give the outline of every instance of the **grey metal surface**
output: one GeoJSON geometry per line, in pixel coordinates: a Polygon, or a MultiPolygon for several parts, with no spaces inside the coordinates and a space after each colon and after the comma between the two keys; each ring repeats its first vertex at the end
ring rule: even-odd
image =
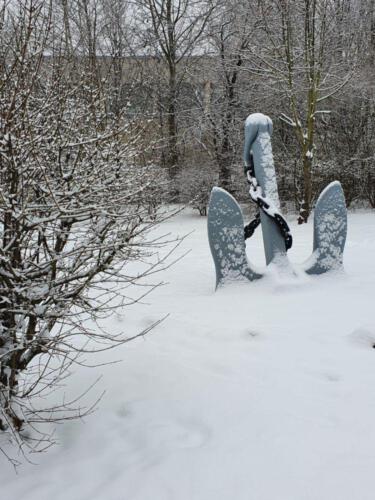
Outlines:
{"type": "Polygon", "coordinates": [[[253,270],[247,259],[246,252],[246,246],[244,238],[244,227],[242,211],[235,199],[223,189],[214,186],[211,194],[208,211],[208,235],[210,247],[215,266],[216,274],[216,287],[225,282],[232,281],[237,281],[243,279],[252,281],[262,276],[253,270]]]}
{"type": "MultiPolygon", "coordinates": [[[[229,281],[237,281],[243,279],[251,281],[263,277],[260,273],[254,270],[247,260],[242,211],[235,199],[223,189],[215,187],[212,191],[208,211],[208,234],[210,247],[216,269],[216,286],[229,281]]],[[[313,255],[303,264],[303,268],[309,275],[319,275],[328,271],[343,268],[343,254],[347,232],[347,212],[343,190],[339,182],[332,182],[321,194],[317,202],[314,215],[314,232],[313,255]]],[[[245,124],[245,136],[244,159],[246,165],[250,165],[250,156],[252,152],[256,179],[262,190],[262,195],[270,201],[272,212],[272,206],[279,212],[279,199],[271,144],[272,122],[268,117],[260,113],[249,115],[245,124]]],[[[275,260],[278,265],[288,263],[284,239],[275,222],[261,211],[261,221],[266,261],[267,265],[275,260]]]]}
{"type": "Polygon", "coordinates": [[[322,274],[328,271],[340,269],[343,265],[343,255],[347,233],[347,212],[344,194],[340,183],[336,181],[328,185],[320,195],[316,204],[314,215],[314,227],[313,254],[305,263],[304,268],[307,274],[314,275],[322,274]]]}
{"type": "MultiPolygon", "coordinates": [[[[250,165],[250,152],[252,152],[256,177],[264,196],[271,200],[276,208],[279,209],[279,201],[275,171],[272,152],[271,137],[273,128],[271,119],[265,115],[260,113],[256,113],[248,116],[245,123],[245,133],[244,160],[246,165],[250,165]]],[[[267,265],[276,257],[286,257],[286,251],[284,239],[275,223],[266,215],[261,210],[261,222],[266,261],[267,265]]]]}

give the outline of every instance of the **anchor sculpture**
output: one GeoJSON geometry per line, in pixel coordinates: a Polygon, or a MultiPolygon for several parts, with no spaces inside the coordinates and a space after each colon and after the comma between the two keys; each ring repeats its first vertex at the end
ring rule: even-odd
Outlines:
{"type": "MultiPolygon", "coordinates": [[[[216,270],[216,287],[230,281],[247,280],[252,281],[262,278],[263,274],[255,270],[247,258],[245,237],[250,236],[257,225],[261,223],[266,261],[267,266],[272,263],[278,266],[289,266],[287,251],[293,242],[287,222],[280,212],[277,185],[271,144],[272,122],[270,118],[260,113],[250,114],[245,123],[245,142],[244,151],[245,171],[250,187],[249,194],[259,207],[260,215],[251,223],[245,226],[241,209],[235,198],[223,189],[214,186],[211,194],[208,211],[208,234],[210,247],[216,270]]],[[[314,214],[313,252],[309,259],[301,266],[308,275],[318,275],[334,270],[340,269],[343,265],[343,254],[347,231],[347,213],[344,195],[340,182],[336,181],[329,184],[320,195],[316,203],[314,214]]]]}

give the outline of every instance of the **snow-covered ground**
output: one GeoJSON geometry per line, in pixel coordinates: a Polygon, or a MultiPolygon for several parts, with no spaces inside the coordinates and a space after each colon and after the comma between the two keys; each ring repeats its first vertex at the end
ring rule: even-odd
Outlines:
{"type": "MultiPolygon", "coordinates": [[[[206,235],[206,219],[185,212],[164,224],[163,230],[182,235],[194,230],[177,251],[180,255],[189,248],[191,252],[162,275],[169,284],[156,290],[147,300],[149,305],[139,304],[110,319],[112,328],[133,334],[169,312],[170,317],[148,335],[100,358],[121,358],[123,362],[95,369],[104,375],[98,387],[107,391],[98,411],[84,422],[70,422],[57,429],[60,445],[47,453],[32,458],[40,465],[23,465],[16,474],[4,460],[0,470],[0,499],[23,500],[374,500],[375,440],[375,265],[375,212],[351,212],[345,259],[346,274],[299,279],[271,276],[256,283],[235,284],[214,292],[214,272],[206,235]]],[[[291,225],[295,243],[289,258],[300,263],[311,254],[312,226],[291,225]]],[[[85,387],[96,376],[93,370],[81,370],[72,377],[66,389],[68,394],[85,387]]],[[[247,247],[249,258],[260,267],[264,263],[260,229],[247,247]]]]}

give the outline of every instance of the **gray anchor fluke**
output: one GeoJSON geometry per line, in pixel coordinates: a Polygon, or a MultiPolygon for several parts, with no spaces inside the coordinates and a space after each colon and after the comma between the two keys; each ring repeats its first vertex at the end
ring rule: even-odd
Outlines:
{"type": "Polygon", "coordinates": [[[252,281],[261,278],[261,275],[252,269],[247,259],[246,252],[246,246],[244,238],[244,228],[243,215],[240,207],[234,198],[224,190],[218,187],[214,187],[211,194],[208,210],[208,233],[209,243],[216,270],[216,287],[225,282],[231,281],[248,280],[252,281]]]}
{"type": "MultiPolygon", "coordinates": [[[[255,113],[248,116],[245,123],[245,134],[244,157],[245,165],[249,166],[251,161],[250,155],[253,154],[253,158],[255,174],[258,183],[261,188],[263,196],[267,198],[279,212],[279,205],[280,207],[271,141],[271,136],[273,128],[271,119],[266,115],[259,113],[255,113]]],[[[274,221],[261,210],[260,214],[265,254],[267,266],[276,257],[286,257],[286,249],[284,239],[274,221]]]]}
{"type": "Polygon", "coordinates": [[[320,195],[316,204],[314,215],[314,227],[313,254],[303,266],[306,273],[312,275],[317,275],[342,268],[343,264],[343,255],[347,233],[347,212],[344,194],[340,183],[336,181],[328,185],[320,195]]]}

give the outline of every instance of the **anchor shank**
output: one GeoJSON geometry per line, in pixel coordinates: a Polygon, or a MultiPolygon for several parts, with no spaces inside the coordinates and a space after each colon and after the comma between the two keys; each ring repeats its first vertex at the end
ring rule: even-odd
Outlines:
{"type": "MultiPolygon", "coordinates": [[[[263,196],[267,197],[278,210],[279,208],[279,199],[271,144],[272,122],[268,117],[260,113],[256,113],[249,116],[245,124],[245,143],[244,158],[247,165],[249,164],[250,154],[250,149],[253,155],[255,175],[258,183],[262,190],[263,196]]],[[[274,260],[276,256],[286,256],[286,250],[284,238],[274,221],[261,210],[261,223],[266,261],[267,265],[274,260]]]]}

